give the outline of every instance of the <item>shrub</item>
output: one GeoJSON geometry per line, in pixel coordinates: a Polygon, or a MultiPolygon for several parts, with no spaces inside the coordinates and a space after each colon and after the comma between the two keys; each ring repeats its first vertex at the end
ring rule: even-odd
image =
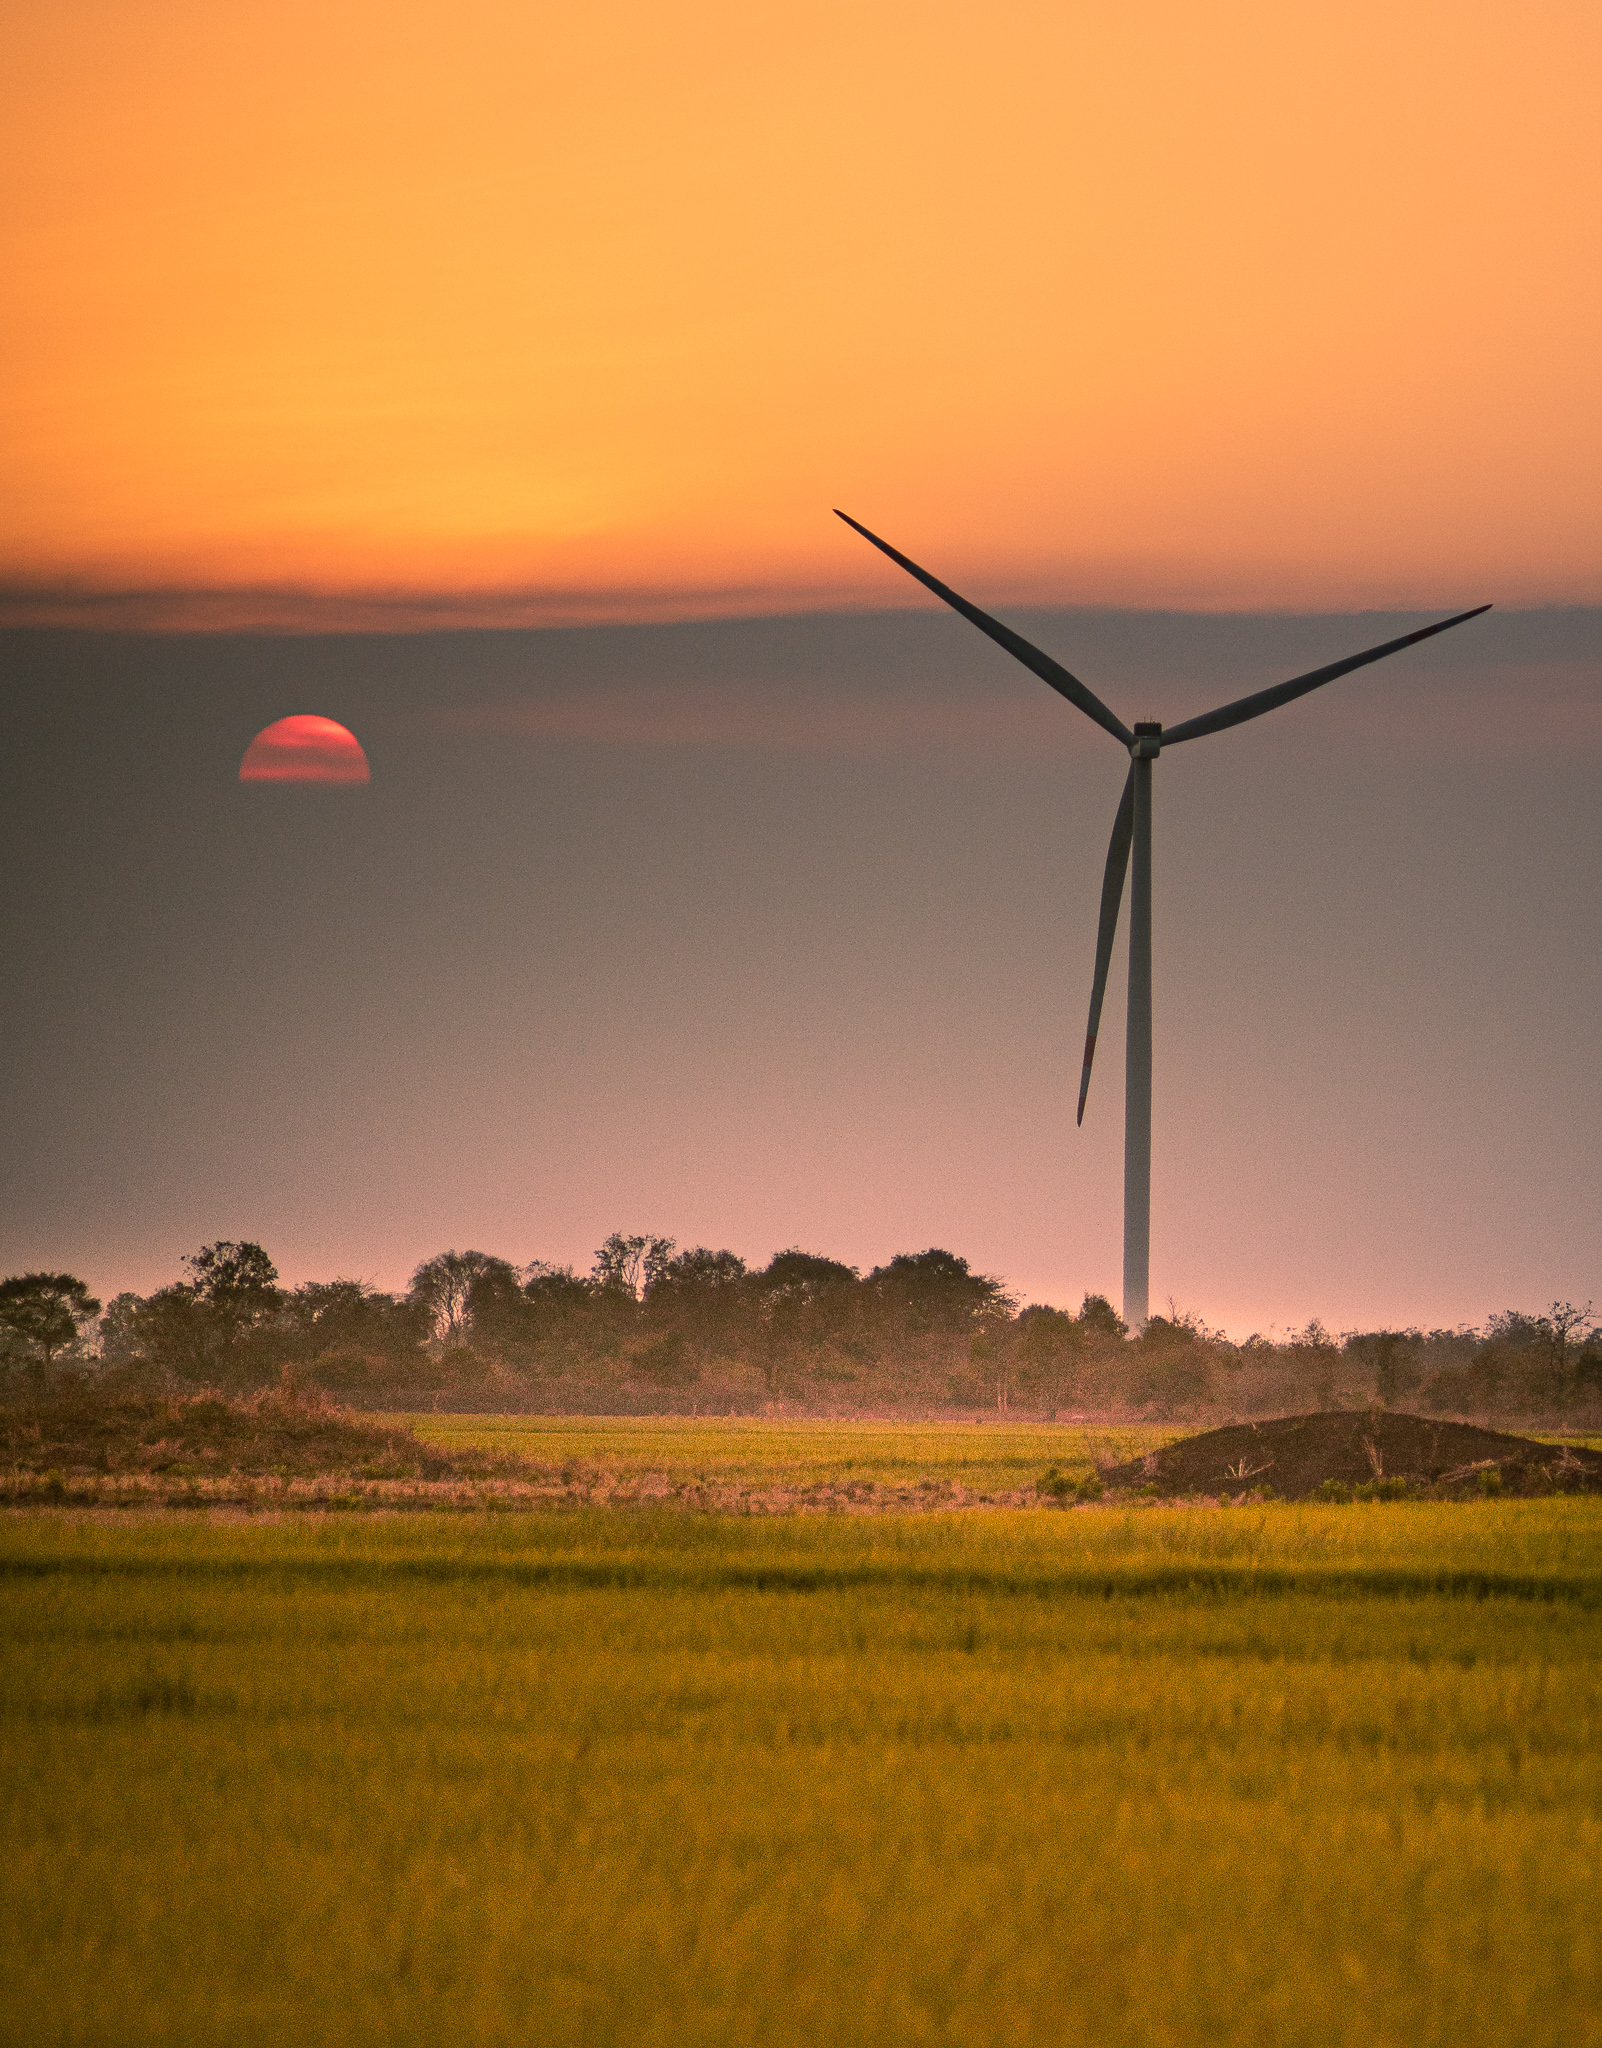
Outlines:
{"type": "Polygon", "coordinates": [[[1101,1498],[1105,1490],[1104,1484],[1099,1474],[1093,1470],[1084,1474],[1077,1480],[1054,1464],[1036,1483],[1036,1490],[1042,1497],[1065,1503],[1070,1500],[1081,1502],[1091,1502],[1101,1498]]]}
{"type": "Polygon", "coordinates": [[[687,1352],[686,1340],[681,1332],[674,1331],[644,1347],[634,1355],[630,1363],[633,1372],[659,1386],[667,1387],[691,1384],[700,1377],[699,1368],[687,1352]]]}
{"type": "Polygon", "coordinates": [[[335,1347],[319,1353],[306,1368],[314,1383],[337,1389],[354,1389],[380,1386],[397,1377],[392,1361],[351,1347],[335,1347]]]}
{"type": "Polygon", "coordinates": [[[489,1362],[469,1346],[455,1345],[444,1349],[438,1358],[435,1376],[444,1388],[466,1388],[482,1384],[489,1377],[489,1362]]]}
{"type": "Polygon", "coordinates": [[[1316,1491],[1315,1498],[1327,1502],[1341,1504],[1350,1504],[1353,1498],[1352,1488],[1344,1482],[1334,1478],[1329,1478],[1324,1481],[1316,1491]]]}

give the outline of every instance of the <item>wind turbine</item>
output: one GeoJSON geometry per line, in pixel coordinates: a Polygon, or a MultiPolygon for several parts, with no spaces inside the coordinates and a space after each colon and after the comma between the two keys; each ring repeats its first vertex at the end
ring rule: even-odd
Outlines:
{"type": "Polygon", "coordinates": [[[1130,766],[1114,822],[1102,884],[1096,954],[1078,1105],[1078,1122],[1082,1125],[1114,938],[1132,850],[1133,864],[1126,1041],[1123,1313],[1129,1328],[1139,1330],[1148,1320],[1149,1286],[1152,1035],[1151,872],[1152,767],[1164,748],[1230,728],[1291,701],[1324,684],[1490,610],[1486,604],[1169,727],[1146,721],[1127,728],[1076,676],[999,621],[979,609],[850,516],[837,510],[836,515],[1078,708],[1128,749],[1130,766]]]}

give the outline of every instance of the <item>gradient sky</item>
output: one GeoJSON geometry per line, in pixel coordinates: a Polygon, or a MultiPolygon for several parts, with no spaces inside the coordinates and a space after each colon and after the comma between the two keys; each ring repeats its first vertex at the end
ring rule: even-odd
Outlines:
{"type": "Polygon", "coordinates": [[[1595,135],[1602,15],[1590,0],[1339,0],[1339,4],[834,0],[537,6],[511,0],[19,0],[0,21],[0,253],[5,337],[0,396],[0,563],[13,618],[179,623],[492,623],[903,602],[880,565],[817,515],[838,502],[918,555],[1013,601],[1277,609],[1602,601],[1596,542],[1602,451],[1602,156],[1595,135]]]}
{"type": "Polygon", "coordinates": [[[23,0],[0,20],[0,1266],[77,1269],[101,1292],[160,1284],[205,1239],[259,1237],[292,1279],[346,1272],[394,1284],[446,1245],[579,1262],[615,1227],[768,1254],[794,1242],[862,1264],[939,1243],[1057,1303],[1119,1281],[1122,984],[1116,978],[1085,1130],[1072,1127],[1099,877],[1123,766],[1112,743],[828,515],[842,506],[1052,649],[1125,715],[1173,719],[1475,603],[1490,617],[1159,765],[1153,1290],[1239,1333],[1274,1323],[1453,1322],[1601,1290],[1597,794],[1602,758],[1602,157],[1595,140],[1602,16],[1592,4],[862,4],[533,7],[504,0],[23,0]],[[344,721],[372,761],[369,789],[241,788],[237,766],[255,732],[294,713],[344,721]]]}
{"type": "MultiPolygon", "coordinates": [[[[294,1279],[343,1272],[395,1283],[447,1245],[578,1262],[614,1227],[733,1247],[755,1261],[792,1242],[864,1265],[937,1243],[1055,1303],[1120,1284],[1123,944],[1084,1130],[1073,1121],[1102,857],[1125,766],[1118,746],[959,619],[936,612],[409,636],[5,635],[4,838],[0,1266],[68,1266],[104,1292],[173,1278],[180,1255],[219,1235],[260,1238],[294,1279]],[[373,763],[370,789],[241,787],[238,758],[261,725],[312,704],[354,729],[373,763]]],[[[1602,979],[1597,823],[1602,767],[1602,612],[1497,612],[1264,718],[1165,756],[1156,771],[1156,1117],[1152,1289],[1241,1334],[1274,1323],[1454,1322],[1602,1290],[1602,1098],[1596,1062],[1602,979]]],[[[1089,613],[1015,615],[1129,717],[1173,718],[1387,636],[1407,620],[1089,613]]]]}

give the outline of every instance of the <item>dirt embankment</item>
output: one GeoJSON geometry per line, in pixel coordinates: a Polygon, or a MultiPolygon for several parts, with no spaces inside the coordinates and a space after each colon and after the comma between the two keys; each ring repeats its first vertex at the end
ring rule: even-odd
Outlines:
{"type": "Polygon", "coordinates": [[[1602,1491],[1602,1452],[1563,1444],[1547,1444],[1469,1424],[1370,1409],[1300,1415],[1215,1429],[1101,1473],[1101,1483],[1109,1490],[1153,1493],[1160,1498],[1192,1497],[1235,1498],[1255,1492],[1284,1499],[1515,1496],[1602,1491]]]}
{"type": "Polygon", "coordinates": [[[315,1396],[275,1391],[236,1401],[213,1395],[167,1397],[133,1393],[120,1397],[85,1390],[0,1409],[0,1483],[0,1492],[13,1499],[63,1493],[69,1481],[198,1482],[237,1476],[291,1480],[337,1477],[436,1481],[486,1471],[494,1461],[462,1459],[421,1442],[409,1430],[369,1423],[315,1396]]]}

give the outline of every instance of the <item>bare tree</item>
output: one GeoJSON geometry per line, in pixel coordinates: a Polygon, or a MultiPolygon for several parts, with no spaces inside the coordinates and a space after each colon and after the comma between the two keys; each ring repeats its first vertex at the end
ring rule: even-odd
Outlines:
{"type": "Polygon", "coordinates": [[[676,1246],[674,1239],[651,1236],[628,1236],[614,1231],[596,1252],[593,1274],[596,1285],[604,1293],[623,1294],[636,1301],[642,1299],[646,1291],[667,1270],[676,1246]]]}
{"type": "Polygon", "coordinates": [[[470,1297],[475,1284],[502,1273],[516,1280],[516,1270],[507,1261],[476,1251],[447,1251],[421,1264],[412,1275],[408,1298],[430,1316],[433,1336],[451,1347],[463,1343],[468,1330],[470,1297]]]}
{"type": "Polygon", "coordinates": [[[1571,1341],[1583,1342],[1590,1331],[1594,1305],[1589,1301],[1581,1308],[1567,1301],[1553,1301],[1542,1321],[1548,1326],[1554,1367],[1560,1377],[1566,1372],[1568,1352],[1571,1341]]]}

